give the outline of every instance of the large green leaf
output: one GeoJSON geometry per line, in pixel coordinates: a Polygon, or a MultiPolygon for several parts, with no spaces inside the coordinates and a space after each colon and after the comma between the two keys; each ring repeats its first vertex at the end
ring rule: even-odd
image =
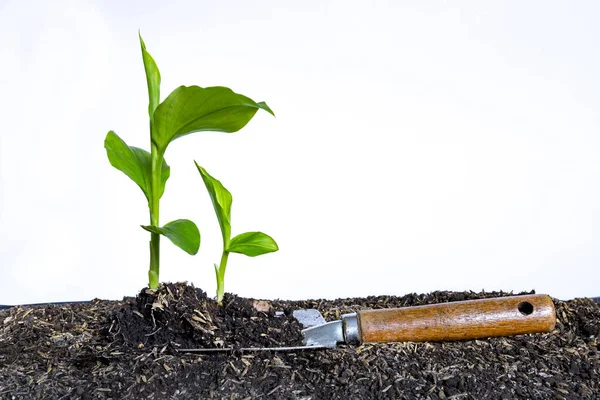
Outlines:
{"type": "MultiPolygon", "coordinates": [[[[150,153],[142,149],[127,145],[114,131],[109,131],[105,139],[104,146],[107,152],[108,159],[112,166],[126,174],[129,177],[142,189],[148,201],[150,201],[151,193],[151,157],[150,153]]],[[[163,159],[161,178],[161,187],[159,193],[160,198],[164,192],[165,185],[170,175],[170,168],[163,159]]]]}
{"type": "Polygon", "coordinates": [[[230,241],[229,245],[225,250],[229,252],[243,254],[252,257],[276,251],[278,250],[278,246],[272,237],[261,232],[247,232],[236,236],[230,241]]]}
{"type": "Polygon", "coordinates": [[[160,102],[160,88],[161,78],[159,70],[152,56],[147,52],[145,44],[139,32],[139,37],[142,53],[143,60],[146,76],[148,89],[149,103],[148,113],[151,119],[160,102]]]}
{"type": "Polygon", "coordinates": [[[141,226],[146,230],[153,233],[160,234],[171,240],[171,242],[189,254],[194,255],[198,252],[200,244],[200,233],[196,225],[192,221],[185,219],[179,219],[168,223],[162,227],[148,226],[141,226]]]}
{"type": "Polygon", "coordinates": [[[155,128],[152,133],[152,140],[158,147],[159,151],[163,154],[170,142],[182,136],[199,131],[207,131],[236,132],[245,126],[252,118],[258,110],[262,109],[274,115],[271,109],[263,102],[257,103],[245,96],[234,93],[231,89],[224,87],[213,87],[203,88],[196,86],[180,86],[171,93],[157,108],[154,114],[155,128]]]}
{"type": "Polygon", "coordinates": [[[224,248],[227,248],[231,234],[230,220],[232,200],[232,194],[222,185],[220,181],[209,175],[205,169],[200,166],[195,162],[195,164],[203,180],[208,191],[219,222],[222,234],[224,248]]]}

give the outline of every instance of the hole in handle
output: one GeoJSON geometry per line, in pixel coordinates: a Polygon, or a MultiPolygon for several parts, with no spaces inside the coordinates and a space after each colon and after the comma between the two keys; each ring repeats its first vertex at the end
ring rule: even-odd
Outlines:
{"type": "Polygon", "coordinates": [[[529,315],[533,313],[534,309],[533,305],[531,303],[527,302],[520,302],[518,305],[518,310],[524,315],[529,315]]]}

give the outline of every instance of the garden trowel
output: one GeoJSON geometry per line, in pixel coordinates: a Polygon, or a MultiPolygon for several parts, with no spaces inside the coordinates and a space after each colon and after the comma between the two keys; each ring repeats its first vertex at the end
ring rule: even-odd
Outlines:
{"type": "Polygon", "coordinates": [[[178,350],[188,352],[241,351],[287,351],[334,348],[339,344],[358,345],[364,343],[447,341],[465,340],[490,337],[549,332],[554,328],[556,321],[555,309],[552,299],[547,295],[524,295],[518,296],[503,297],[388,309],[365,310],[343,315],[340,320],[326,322],[317,309],[295,310],[292,315],[305,327],[302,331],[304,346],[255,348],[185,349],[178,350]]]}

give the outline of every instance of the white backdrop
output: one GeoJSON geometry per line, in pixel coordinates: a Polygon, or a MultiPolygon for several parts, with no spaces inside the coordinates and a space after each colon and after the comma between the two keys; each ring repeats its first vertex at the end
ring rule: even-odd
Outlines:
{"type": "Polygon", "coordinates": [[[161,203],[161,223],[185,217],[198,223],[203,237],[200,252],[193,258],[162,239],[161,281],[189,281],[213,294],[216,286],[212,264],[220,260],[220,231],[207,193],[192,160],[196,160],[233,192],[232,231],[262,230],[276,238],[281,251],[256,258],[230,256],[225,289],[244,296],[287,299],[360,296],[443,290],[535,290],[561,298],[600,295],[600,158],[599,2],[511,1],[507,2],[335,1],[96,1],[0,1],[0,304],[121,297],[136,294],[147,282],[149,234],[138,226],[150,222],[145,199],[137,185],[109,165],[102,142],[108,130],[115,130],[128,144],[149,149],[146,86],[137,34],[139,28],[162,73],[162,99],[178,85],[225,86],[271,106],[277,117],[261,112],[238,134],[198,133],[173,142],[166,154],[172,175],[161,203]]]}

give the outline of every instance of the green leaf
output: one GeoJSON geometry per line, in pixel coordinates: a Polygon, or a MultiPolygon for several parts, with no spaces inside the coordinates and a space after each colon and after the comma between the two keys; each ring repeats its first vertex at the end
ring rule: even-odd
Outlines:
{"type": "Polygon", "coordinates": [[[142,228],[152,233],[160,234],[171,240],[171,242],[189,254],[194,255],[198,252],[200,244],[200,233],[196,225],[192,221],[185,219],[179,219],[168,223],[162,227],[150,226],[142,226],[142,228]]]}
{"type": "Polygon", "coordinates": [[[225,249],[228,245],[231,234],[230,220],[232,200],[232,194],[222,185],[220,181],[209,175],[205,169],[200,166],[194,161],[197,168],[202,178],[209,193],[221,229],[223,240],[223,245],[225,249]]]}
{"type": "Polygon", "coordinates": [[[170,142],[178,138],[191,133],[201,131],[207,131],[236,132],[245,126],[260,108],[274,115],[273,111],[263,102],[257,103],[245,96],[234,93],[231,89],[224,87],[213,87],[203,88],[196,86],[180,86],[171,93],[157,108],[154,115],[155,128],[152,133],[152,140],[163,154],[170,142]]]}
{"type": "Polygon", "coordinates": [[[149,103],[149,107],[148,109],[149,115],[152,119],[154,113],[160,102],[160,88],[161,78],[159,70],[156,63],[151,55],[146,51],[146,47],[140,33],[138,31],[146,77],[148,89],[149,103]]]}
{"type": "MultiPolygon", "coordinates": [[[[151,157],[150,153],[142,149],[127,145],[114,131],[109,131],[105,139],[104,146],[107,152],[108,159],[112,166],[126,174],[129,177],[142,189],[148,201],[150,201],[151,193],[151,157]]],[[[164,192],[166,182],[170,175],[170,168],[163,159],[161,179],[161,187],[159,193],[160,198],[164,192]]]]}
{"type": "Polygon", "coordinates": [[[104,142],[104,146],[107,152],[108,159],[112,166],[126,174],[131,179],[141,188],[147,198],[149,199],[150,187],[150,181],[148,171],[150,167],[150,154],[141,149],[128,146],[115,132],[109,130],[104,142]]]}
{"type": "Polygon", "coordinates": [[[278,246],[272,237],[261,232],[247,232],[236,236],[230,241],[229,245],[225,250],[229,252],[243,254],[252,257],[276,251],[278,250],[278,246]]]}

